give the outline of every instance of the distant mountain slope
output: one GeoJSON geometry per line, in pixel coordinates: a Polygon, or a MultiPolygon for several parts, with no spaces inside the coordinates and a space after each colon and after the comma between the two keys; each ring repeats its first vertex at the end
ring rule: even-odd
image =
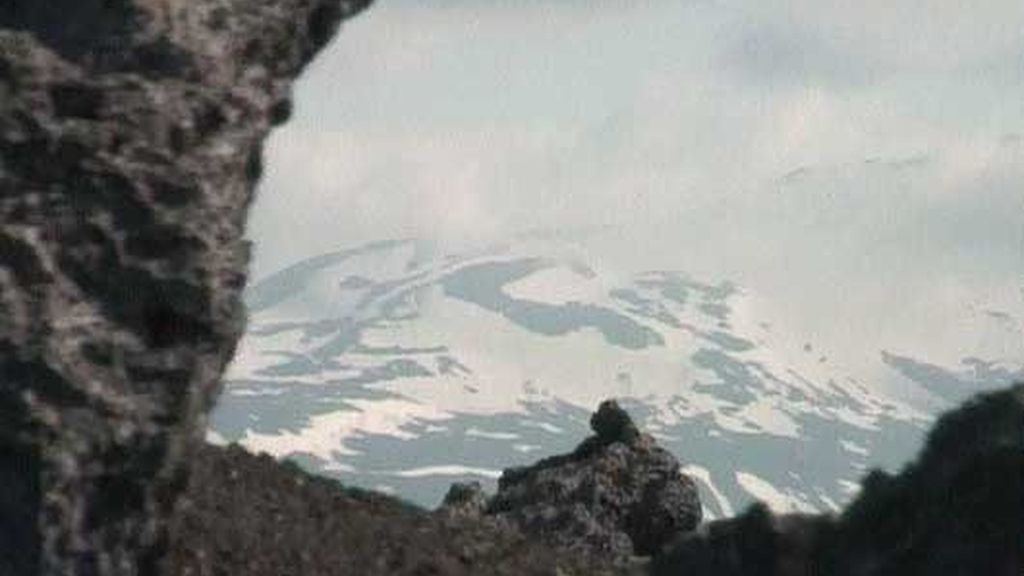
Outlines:
{"type": "Polygon", "coordinates": [[[237,354],[224,395],[212,417],[211,437],[294,459],[312,470],[340,477],[349,483],[389,490],[427,505],[436,504],[452,480],[494,480],[502,467],[570,449],[586,430],[589,411],[601,398],[616,397],[683,462],[701,485],[706,512],[711,517],[729,514],[754,498],[764,500],[779,510],[829,510],[848,501],[867,465],[899,463],[913,452],[935,407],[957,401],[976,389],[1000,385],[1024,374],[1020,368],[976,359],[962,371],[949,370],[891,352],[875,351],[873,358],[909,386],[926,385],[917,402],[868,385],[831,363],[827,353],[759,317],[756,296],[729,282],[702,282],[680,271],[662,270],[623,274],[574,257],[552,240],[534,238],[488,247],[472,253],[440,254],[413,240],[387,241],[313,257],[273,275],[249,288],[250,326],[237,354]]]}

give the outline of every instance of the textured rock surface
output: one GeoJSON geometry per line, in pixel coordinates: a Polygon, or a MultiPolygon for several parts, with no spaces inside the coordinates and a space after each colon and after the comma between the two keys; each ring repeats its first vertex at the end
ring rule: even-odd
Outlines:
{"type": "Polygon", "coordinates": [[[529,535],[541,538],[560,548],[618,561],[626,560],[635,555],[649,555],[678,533],[693,530],[701,521],[701,507],[695,482],[680,472],[680,464],[669,452],[657,446],[653,438],[640,433],[627,414],[613,401],[605,401],[591,418],[591,426],[596,433],[582,442],[573,453],[544,460],[532,466],[506,470],[500,479],[498,491],[488,504],[487,515],[507,522],[529,535]]]}
{"type": "Polygon", "coordinates": [[[260,168],[262,142],[272,126],[288,118],[290,82],[333,33],[339,21],[364,3],[322,0],[8,0],[0,8],[0,319],[0,574],[151,574],[159,553],[164,521],[186,479],[186,463],[204,427],[204,417],[244,323],[240,294],[244,282],[248,248],[242,237],[246,211],[260,168]]]}
{"type": "Polygon", "coordinates": [[[292,466],[280,464],[266,456],[256,457],[236,447],[225,449],[210,447],[201,450],[192,482],[174,526],[171,550],[164,573],[177,575],[316,576],[392,576],[411,575],[460,576],[624,576],[641,573],[614,568],[599,559],[574,556],[528,539],[501,523],[467,517],[432,514],[381,494],[345,489],[332,481],[311,476],[292,466]]]}
{"type": "Polygon", "coordinates": [[[455,517],[479,518],[485,514],[488,503],[488,498],[479,482],[456,483],[451,486],[439,509],[440,513],[455,517]]]}
{"type": "Polygon", "coordinates": [[[837,576],[934,576],[988,574],[1001,576],[1024,575],[1024,384],[1008,390],[980,395],[962,407],[943,416],[934,427],[918,460],[893,477],[876,470],[865,479],[861,494],[839,517],[773,516],[764,507],[754,507],[739,517],[710,524],[693,533],[681,536],[651,563],[653,576],[799,576],[821,574],[837,576]]]}

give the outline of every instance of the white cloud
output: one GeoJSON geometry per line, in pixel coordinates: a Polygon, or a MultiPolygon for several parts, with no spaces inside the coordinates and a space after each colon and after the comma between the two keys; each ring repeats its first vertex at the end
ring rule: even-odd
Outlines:
{"type": "Polygon", "coordinates": [[[348,26],[299,87],[296,119],[275,135],[268,150],[268,172],[252,218],[257,276],[317,252],[386,237],[427,235],[454,245],[539,227],[592,229],[613,223],[622,229],[604,234],[603,256],[620,254],[623,265],[672,266],[719,278],[736,278],[772,293],[787,314],[802,317],[808,331],[831,331],[837,341],[897,331],[920,338],[956,332],[934,308],[976,294],[1005,308],[1020,305],[1018,287],[1024,273],[1019,182],[1024,181],[1024,111],[1018,95],[1024,94],[1024,3],[991,1],[969,7],[948,0],[871,1],[848,5],[803,0],[754,2],[456,2],[437,7],[399,0],[380,3],[348,26]]]}

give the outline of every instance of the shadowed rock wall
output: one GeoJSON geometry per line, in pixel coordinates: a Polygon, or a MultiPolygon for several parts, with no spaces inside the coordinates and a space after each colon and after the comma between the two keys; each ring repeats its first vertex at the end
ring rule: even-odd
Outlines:
{"type": "Polygon", "coordinates": [[[291,82],[334,32],[340,20],[365,6],[367,0],[10,0],[0,4],[0,487],[0,574],[152,574],[161,551],[167,517],[187,477],[187,463],[202,435],[206,414],[245,322],[241,296],[249,252],[243,234],[247,208],[261,170],[261,146],[271,127],[289,117],[291,82]]]}

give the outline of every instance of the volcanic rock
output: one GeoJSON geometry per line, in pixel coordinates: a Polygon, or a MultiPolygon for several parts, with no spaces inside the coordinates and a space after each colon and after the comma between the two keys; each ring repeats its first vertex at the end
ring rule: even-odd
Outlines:
{"type": "Polygon", "coordinates": [[[614,400],[608,400],[601,403],[598,409],[591,417],[590,424],[597,440],[602,445],[607,445],[616,442],[631,444],[639,440],[640,432],[626,411],[621,408],[614,400]]]}
{"type": "Polygon", "coordinates": [[[339,21],[366,3],[331,0],[7,0],[0,7],[0,301],[0,574],[152,574],[161,553],[165,521],[187,479],[188,461],[205,428],[205,416],[245,323],[241,298],[249,250],[242,231],[261,166],[262,143],[273,125],[288,118],[291,82],[333,33],[339,21]]]}
{"type": "MultiPolygon", "coordinates": [[[[540,541],[527,539],[520,532],[491,519],[431,513],[386,495],[345,487],[332,480],[307,474],[294,465],[277,462],[267,456],[254,456],[235,446],[227,448],[207,447],[200,449],[191,483],[173,525],[170,552],[165,560],[164,573],[169,575],[250,576],[477,576],[639,576],[638,572],[618,569],[601,560],[556,550],[540,541]]],[[[459,494],[479,494],[471,485],[459,494]]]]}
{"type": "Polygon", "coordinates": [[[693,530],[701,521],[701,507],[695,481],[680,472],[680,464],[673,455],[658,446],[652,437],[640,433],[626,412],[612,400],[602,404],[590,421],[595,435],[584,440],[573,453],[545,459],[532,466],[505,470],[499,481],[498,491],[491,500],[486,513],[509,523],[522,531],[563,549],[621,562],[633,557],[652,554],[677,533],[693,530]]]}

